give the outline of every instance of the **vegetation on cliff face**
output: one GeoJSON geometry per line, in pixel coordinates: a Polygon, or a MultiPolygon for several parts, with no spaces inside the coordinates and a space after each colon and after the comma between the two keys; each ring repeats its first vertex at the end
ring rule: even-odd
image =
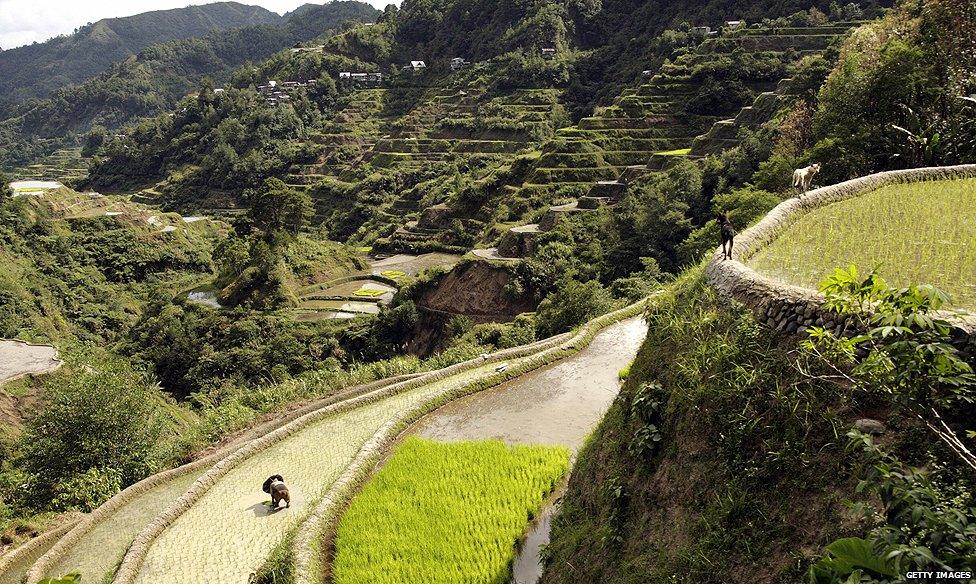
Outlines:
{"type": "Polygon", "coordinates": [[[664,582],[675,576],[698,582],[759,581],[799,581],[810,555],[824,542],[841,534],[851,522],[841,501],[854,484],[845,474],[843,430],[862,403],[802,373],[794,346],[762,329],[745,310],[719,302],[697,269],[683,276],[649,312],[649,332],[620,394],[578,458],[547,552],[546,582],[664,582]]]}
{"type": "MultiPolygon", "coordinates": [[[[169,290],[190,284],[210,273],[212,267],[211,248],[218,231],[201,224],[201,228],[164,234],[140,218],[132,219],[120,216],[105,216],[73,219],[61,216],[61,211],[47,203],[63,196],[73,203],[80,201],[66,190],[51,193],[44,199],[26,196],[0,201],[0,266],[0,337],[18,337],[47,342],[71,339],[99,344],[117,341],[136,318],[139,305],[155,290],[169,290]]],[[[82,205],[90,197],[80,196],[82,205]]]]}
{"type": "Polygon", "coordinates": [[[920,3],[906,2],[886,18],[858,29],[844,45],[838,66],[832,71],[819,93],[818,106],[813,116],[813,138],[815,144],[808,157],[825,163],[825,180],[842,180],[884,169],[964,163],[976,159],[976,104],[971,97],[976,88],[973,76],[973,23],[976,19],[971,4],[961,0],[934,0],[920,3]]]}
{"type": "Polygon", "coordinates": [[[956,445],[972,427],[972,369],[950,346],[944,325],[926,326],[925,313],[938,307],[938,294],[887,289],[879,278],[836,277],[825,288],[837,309],[853,310],[869,297],[884,303],[871,337],[840,341],[821,331],[805,346],[760,327],[745,309],[718,299],[696,269],[684,275],[649,313],[649,334],[616,401],[581,454],[554,527],[544,582],[667,582],[677,577],[698,582],[796,582],[809,577],[818,582],[842,581],[856,571],[868,581],[881,581],[907,570],[926,567],[965,569],[972,567],[972,476],[956,445]],[[875,439],[854,429],[856,419],[881,418],[888,431],[875,439]],[[854,366],[855,346],[864,344],[871,356],[854,366]],[[924,388],[928,399],[913,393],[924,388]]]}

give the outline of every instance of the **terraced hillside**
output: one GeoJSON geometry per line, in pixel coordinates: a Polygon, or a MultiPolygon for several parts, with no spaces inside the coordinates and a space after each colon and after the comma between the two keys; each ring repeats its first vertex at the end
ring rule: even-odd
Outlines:
{"type": "Polygon", "coordinates": [[[35,163],[14,172],[15,176],[23,179],[44,180],[55,180],[69,185],[74,184],[86,177],[88,173],[88,159],[82,156],[80,148],[67,148],[58,150],[35,163]]]}
{"type": "MultiPolygon", "coordinates": [[[[539,209],[548,207],[539,223],[519,224],[518,219],[501,232],[482,231],[479,236],[489,241],[499,236],[497,246],[475,251],[483,258],[523,257],[531,254],[538,234],[552,228],[560,217],[620,201],[626,191],[627,183],[644,173],[664,168],[677,157],[689,156],[696,158],[736,146],[741,128],[754,129],[772,118],[793,92],[788,75],[803,57],[820,53],[856,23],[840,23],[834,26],[782,29],[752,28],[705,39],[698,46],[680,52],[653,75],[624,90],[610,106],[602,107],[573,126],[561,128],[535,153],[508,164],[521,166],[487,203],[517,210],[512,214],[539,217],[539,209]],[[722,101],[731,90],[722,84],[709,91],[709,84],[722,77],[733,78],[743,104],[722,101]]],[[[419,222],[406,224],[393,238],[427,238],[435,236],[438,230],[421,216],[419,222]]],[[[458,205],[440,214],[464,219],[465,213],[458,205]]],[[[483,206],[479,216],[488,215],[483,206]]]]}
{"type": "MultiPolygon", "coordinates": [[[[537,148],[551,134],[561,110],[557,90],[524,88],[502,91],[489,87],[486,79],[493,65],[487,62],[441,77],[425,74],[386,88],[358,89],[346,98],[343,109],[309,134],[316,151],[312,160],[291,166],[286,182],[293,187],[309,192],[316,204],[315,222],[332,223],[340,198],[354,198],[363,182],[407,177],[410,185],[363,211],[369,215],[350,228],[355,239],[377,232],[388,234],[376,244],[385,251],[463,251],[459,245],[442,237],[450,222],[449,214],[434,218],[421,216],[420,212],[445,200],[446,177],[458,172],[476,181],[485,179],[503,165],[511,163],[518,154],[537,148]],[[406,112],[399,111],[404,100],[410,104],[406,112]]],[[[468,230],[478,230],[478,225],[466,224],[468,230]]]]}
{"type": "Polygon", "coordinates": [[[643,302],[591,322],[574,336],[563,335],[405,380],[395,379],[351,390],[333,399],[320,401],[256,429],[217,453],[189,466],[151,478],[121,493],[92,514],[33,566],[26,581],[35,584],[41,577],[81,568],[86,579],[97,580],[114,572],[119,557],[128,549],[114,582],[159,582],[163,573],[167,582],[241,582],[259,567],[285,535],[300,525],[317,502],[333,490],[333,482],[364,454],[360,449],[391,424],[403,423],[451,398],[491,386],[581,349],[601,327],[641,312],[643,302]],[[276,472],[286,474],[292,494],[291,509],[271,513],[258,486],[265,477],[276,472]],[[171,569],[176,563],[182,567],[177,573],[171,569]]]}

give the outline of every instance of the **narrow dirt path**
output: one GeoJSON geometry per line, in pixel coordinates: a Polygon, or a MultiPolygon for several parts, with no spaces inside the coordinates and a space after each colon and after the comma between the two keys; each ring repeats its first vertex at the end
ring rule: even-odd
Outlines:
{"type": "Polygon", "coordinates": [[[398,412],[410,409],[440,394],[444,389],[464,380],[473,380],[495,368],[496,364],[489,364],[349,410],[326,417],[305,427],[277,443],[247,458],[223,476],[155,539],[139,569],[135,582],[176,584],[204,582],[241,584],[263,563],[272,550],[332,485],[367,441],[398,412]],[[273,512],[264,504],[268,497],[259,489],[263,480],[276,472],[284,476],[292,497],[291,508],[273,512]]]}

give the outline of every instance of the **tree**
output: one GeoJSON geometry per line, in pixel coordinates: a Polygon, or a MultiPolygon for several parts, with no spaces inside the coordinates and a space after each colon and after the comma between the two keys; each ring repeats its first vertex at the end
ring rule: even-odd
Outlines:
{"type": "Polygon", "coordinates": [[[288,187],[284,182],[276,178],[268,178],[257,191],[253,193],[249,213],[255,227],[264,231],[267,237],[273,239],[278,233],[288,233],[294,235],[307,225],[314,212],[312,201],[308,194],[288,187]]]}
{"type": "Polygon", "coordinates": [[[13,196],[13,192],[9,185],[9,179],[4,173],[0,172],[0,204],[1,204],[13,196]]]}
{"type": "Polygon", "coordinates": [[[537,311],[537,330],[539,339],[564,332],[608,310],[612,304],[609,293],[595,280],[584,283],[571,279],[566,279],[560,288],[545,298],[540,304],[537,311]]]}
{"type": "Polygon", "coordinates": [[[31,497],[34,503],[43,505],[56,497],[70,502],[73,490],[83,487],[88,492],[82,496],[96,505],[122,487],[134,483],[155,471],[157,466],[156,444],[163,428],[156,409],[154,390],[148,379],[132,370],[120,359],[100,358],[60,377],[48,387],[48,397],[36,416],[29,421],[21,440],[23,466],[31,477],[31,497]],[[109,488],[107,493],[104,488],[94,495],[89,492],[97,485],[109,488]]]}

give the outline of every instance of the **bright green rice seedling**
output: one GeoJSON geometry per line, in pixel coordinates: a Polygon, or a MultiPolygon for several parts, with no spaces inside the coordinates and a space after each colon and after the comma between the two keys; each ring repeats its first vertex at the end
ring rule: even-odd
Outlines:
{"type": "Polygon", "coordinates": [[[689,154],[692,148],[685,148],[683,149],[678,149],[666,151],[655,152],[655,154],[665,156],[685,156],[689,154]]]}
{"type": "Polygon", "coordinates": [[[339,524],[333,575],[335,584],[394,584],[431,583],[507,584],[517,542],[532,517],[539,511],[545,498],[568,469],[569,452],[565,448],[537,446],[507,446],[500,441],[440,443],[414,437],[408,438],[353,502],[339,524]]]}
{"type": "Polygon", "coordinates": [[[358,297],[370,297],[370,298],[382,296],[385,292],[382,290],[371,288],[365,286],[355,291],[353,294],[358,297]]]}
{"type": "Polygon", "coordinates": [[[407,275],[406,272],[398,270],[387,270],[382,272],[379,274],[387,278],[394,279],[399,279],[404,277],[407,275]]]}
{"type": "Polygon", "coordinates": [[[801,217],[766,248],[760,251],[747,262],[756,270],[786,282],[813,288],[836,268],[854,264],[864,271],[874,268],[892,285],[931,284],[949,293],[953,307],[976,309],[976,179],[893,185],[815,210],[801,217]]]}

